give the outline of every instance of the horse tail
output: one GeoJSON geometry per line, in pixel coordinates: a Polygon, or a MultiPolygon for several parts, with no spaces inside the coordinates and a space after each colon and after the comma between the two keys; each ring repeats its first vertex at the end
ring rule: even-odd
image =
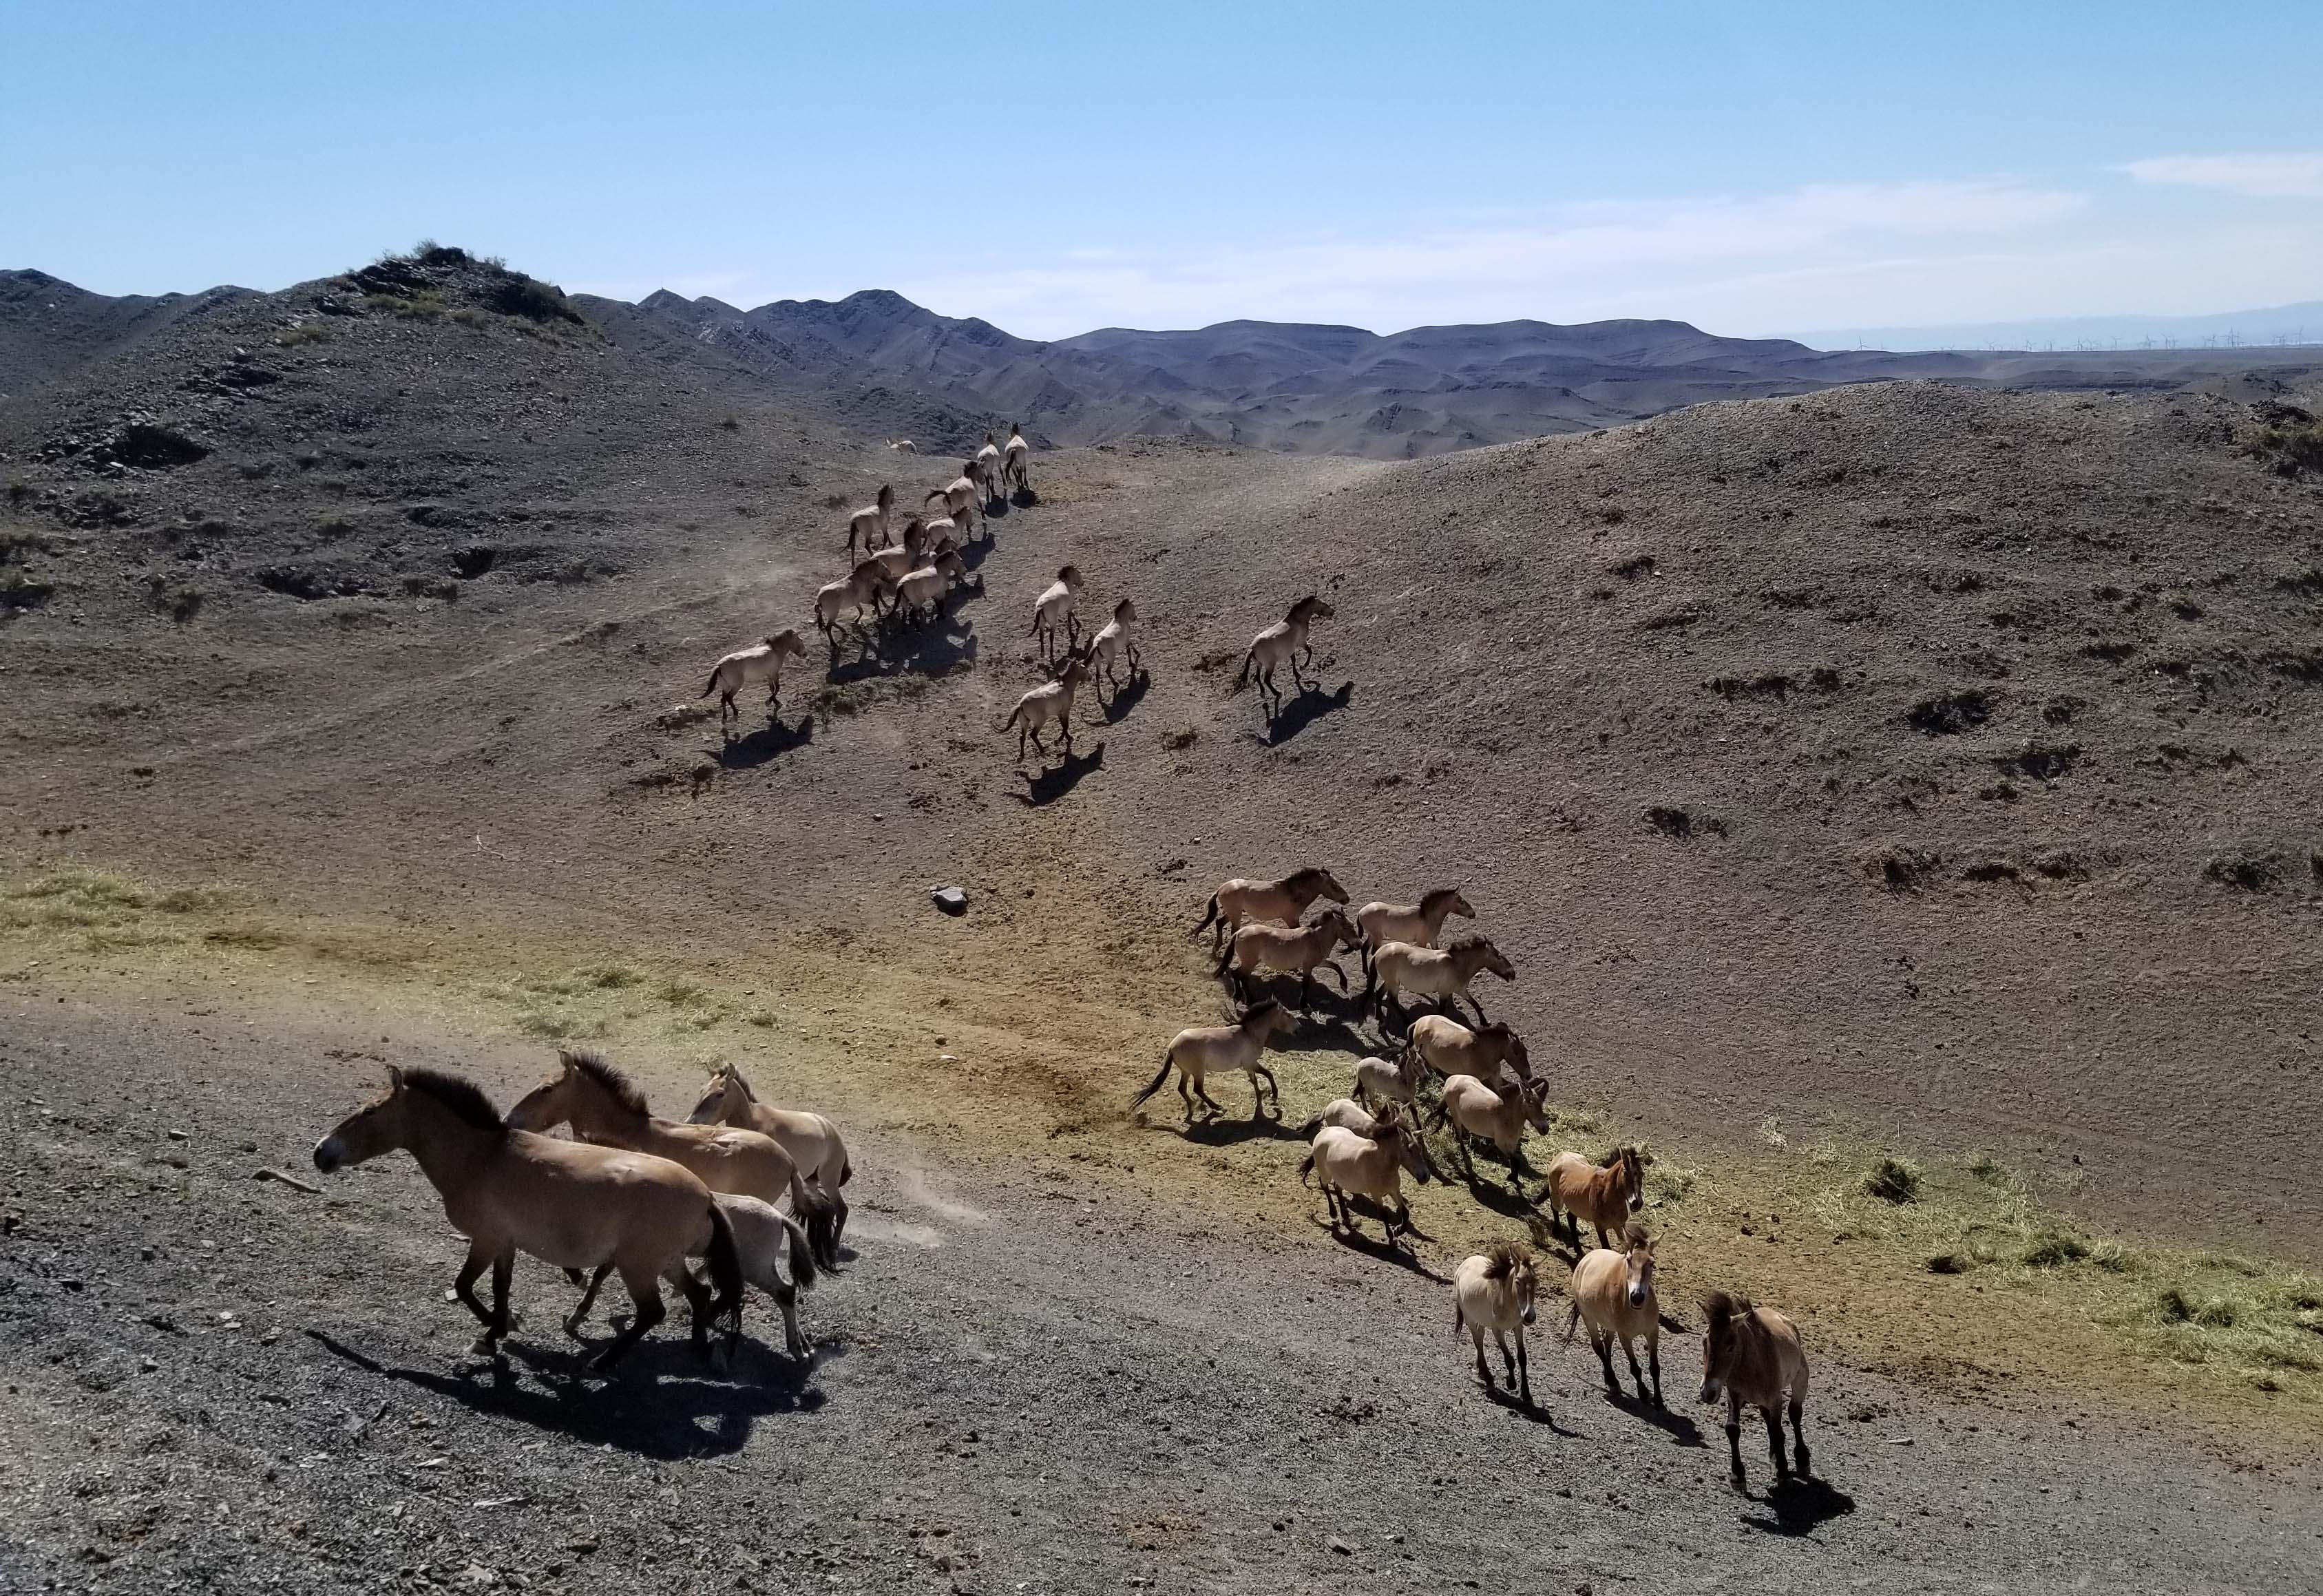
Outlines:
{"type": "Polygon", "coordinates": [[[1235,683],[1235,690],[1239,691],[1247,683],[1251,666],[1255,656],[1255,645],[1247,651],[1235,683]]]}
{"type": "Polygon", "coordinates": [[[701,696],[706,697],[717,690],[720,677],[720,673],[714,669],[712,674],[701,696]]]}
{"type": "Polygon", "coordinates": [[[709,1211],[712,1232],[706,1255],[708,1272],[716,1294],[709,1315],[712,1325],[721,1316],[730,1316],[730,1335],[739,1338],[746,1281],[731,1223],[713,1197],[709,1211]]]}
{"type": "Polygon", "coordinates": [[[1455,1329],[1456,1335],[1464,1329],[1464,1308],[1455,1300],[1455,1329]]]}
{"type": "Polygon", "coordinates": [[[1009,715],[999,729],[1004,732],[1015,727],[1024,706],[1021,703],[1013,708],[1009,715]]]}
{"type": "Polygon", "coordinates": [[[1215,921],[1221,918],[1217,894],[1214,893],[1207,903],[1205,916],[1189,934],[1189,939],[1196,938],[1215,921]]]}
{"type": "Polygon", "coordinates": [[[1218,960],[1214,969],[1214,974],[1222,977],[1226,975],[1234,960],[1235,946],[1234,939],[1227,939],[1223,945],[1218,960]]]}
{"type": "Polygon", "coordinates": [[[842,1149],[841,1155],[842,1161],[837,1183],[842,1187],[851,1179],[852,1171],[851,1160],[842,1149]]]}
{"type": "Polygon", "coordinates": [[[1315,1157],[1311,1151],[1303,1158],[1299,1167],[1299,1171],[1302,1188],[1307,1187],[1315,1166],[1315,1157]]]}
{"type": "Polygon", "coordinates": [[[1569,1345],[1581,1317],[1581,1310],[1577,1296],[1572,1303],[1568,1323],[1564,1337],[1564,1343],[1569,1345]]]}
{"type": "Polygon", "coordinates": [[[790,1178],[790,1193],[796,1213],[801,1216],[817,1261],[827,1272],[838,1273],[834,1229],[835,1208],[831,1197],[807,1185],[794,1165],[790,1178]]]}
{"type": "Polygon", "coordinates": [[[1298,1128],[1298,1134],[1311,1141],[1314,1136],[1318,1133],[1323,1125],[1322,1115],[1318,1114],[1298,1128]]]}
{"type": "Polygon", "coordinates": [[[793,1284],[800,1290],[812,1289],[818,1278],[818,1268],[813,1253],[813,1242],[805,1227],[791,1215],[782,1215],[782,1221],[791,1238],[790,1258],[793,1284]]]}
{"type": "Polygon", "coordinates": [[[1166,1081],[1174,1060],[1166,1050],[1161,1071],[1131,1100],[1130,1106],[1133,1110],[1143,1104],[1159,1091],[1166,1081]]]}

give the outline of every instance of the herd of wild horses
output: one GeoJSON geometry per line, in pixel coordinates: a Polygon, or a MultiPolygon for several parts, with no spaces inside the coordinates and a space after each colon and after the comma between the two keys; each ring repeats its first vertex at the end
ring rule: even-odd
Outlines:
{"type": "MultiPolygon", "coordinates": [[[[469,1246],[454,1292],[484,1326],[473,1351],[496,1356],[513,1323],[508,1295],[519,1251],[561,1269],[582,1292],[563,1326],[578,1339],[601,1285],[617,1272],[633,1307],[627,1324],[592,1359],[608,1368],[666,1317],[665,1281],[688,1300],[694,1340],[706,1350],[721,1324],[730,1363],[748,1285],[758,1285],[781,1309],[788,1354],[807,1358],[797,1294],[838,1266],[852,1166],[838,1128],[822,1114],[766,1105],[731,1065],[713,1072],[687,1121],[657,1118],[637,1084],[593,1051],[565,1050],[554,1074],[503,1114],[476,1085],[440,1070],[390,1069],[388,1090],[317,1143],[313,1161],[325,1173],[399,1149],[411,1152],[469,1246]],[[493,1290],[489,1307],[474,1289],[488,1268],[493,1290]]],[[[1331,1101],[1304,1128],[1311,1145],[1299,1172],[1320,1186],[1333,1231],[1356,1236],[1360,1204],[1378,1215],[1391,1250],[1413,1229],[1400,1179],[1437,1176],[1423,1132],[1447,1124],[1473,1180],[1475,1143],[1501,1152],[1517,1196],[1564,1219],[1575,1253],[1566,1338],[1585,1324],[1609,1389],[1622,1394],[1611,1351],[1619,1341],[1640,1399],[1661,1404],[1654,1243],[1642,1226],[1644,1157],[1624,1146],[1596,1160],[1566,1151],[1549,1162],[1539,1199],[1523,1197],[1525,1130],[1547,1132],[1546,1088],[1515,1032],[1488,1019],[1470,984],[1484,971],[1512,981],[1516,969],[1486,936],[1443,934],[1447,918],[1475,914],[1458,888],[1436,889],[1411,905],[1373,902],[1348,914],[1349,895],[1327,869],[1307,868],[1275,881],[1231,879],[1213,894],[1195,934],[1212,931],[1218,970],[1244,1008],[1235,1023],[1180,1031],[1133,1108],[1156,1095],[1175,1069],[1189,1127],[1224,1112],[1206,1087],[1210,1075],[1238,1072],[1251,1079],[1254,1116],[1282,1105],[1263,1051],[1296,1018],[1258,984],[1296,975],[1303,1011],[1320,970],[1348,990],[1336,955],[1353,949],[1368,980],[1361,1002],[1400,1044],[1391,1057],[1359,1059],[1352,1095],[1331,1101]],[[1644,1342],[1651,1388],[1634,1347],[1644,1342]],[[1584,1221],[1599,1244],[1582,1250],[1584,1221]]],[[[1015,427],[974,456],[896,534],[890,487],[848,518],[851,573],[818,592],[815,621],[831,645],[865,608],[899,626],[940,614],[992,493],[1031,502],[1026,440],[1015,427]]],[[[1790,1474],[1777,1409],[1787,1409],[1798,1472],[1810,1463],[1801,1423],[1808,1371],[1797,1329],[1784,1315],[1720,1291],[1704,1296],[1704,1402],[1726,1395],[1732,1477],[1741,1484],[1740,1408],[1760,1409],[1778,1478],[1790,1474]]],[[[1032,630],[1052,674],[1021,698],[1005,727],[1045,753],[1040,732],[1054,723],[1069,752],[1074,691],[1119,659],[1138,674],[1134,606],[1125,597],[1085,645],[1079,638],[1079,571],[1068,564],[1035,602],[1032,630]]],[[[1488,1333],[1501,1350],[1510,1393],[1532,1407],[1524,1331],[1536,1318],[1541,1261],[1526,1243],[1504,1240],[1454,1270],[1455,1327],[1471,1337],[1480,1380],[1498,1391],[1484,1351],[1488,1333]]],[[[1303,692],[1311,625],[1334,610],[1311,595],[1253,639],[1237,685],[1253,679],[1271,717],[1281,709],[1274,672],[1286,664],[1303,692]]],[[[741,688],[764,682],[776,713],[783,662],[807,650],[794,628],[720,659],[708,684],[728,717],[741,688]]]]}

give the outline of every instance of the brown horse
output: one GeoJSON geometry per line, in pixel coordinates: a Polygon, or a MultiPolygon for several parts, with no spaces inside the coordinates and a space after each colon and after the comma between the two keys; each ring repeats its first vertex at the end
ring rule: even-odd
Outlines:
{"type": "Polygon", "coordinates": [[[1655,1283],[1657,1269],[1650,1238],[1641,1225],[1632,1220],[1625,1229],[1621,1250],[1598,1248],[1584,1253],[1574,1269],[1571,1283],[1573,1307],[1565,1338],[1569,1344],[1576,1325],[1585,1323],[1609,1390],[1620,1397],[1622,1390],[1609,1354],[1618,1339],[1642,1400],[1648,1397],[1646,1375],[1640,1369],[1632,1342],[1641,1338],[1646,1344],[1652,1377],[1651,1399],[1657,1408],[1664,1407],[1658,1369],[1659,1312],[1655,1283]]]}
{"type": "Polygon", "coordinates": [[[1350,896],[1327,868],[1308,866],[1275,881],[1236,878],[1226,881],[1210,896],[1204,919],[1189,933],[1192,938],[1213,927],[1213,949],[1222,946],[1242,925],[1255,921],[1296,925],[1318,895],[1344,906],[1350,896]]]}
{"type": "Polygon", "coordinates": [[[1560,1214],[1566,1218],[1572,1241],[1578,1245],[1581,1224],[1584,1219],[1595,1227],[1600,1246],[1611,1248],[1612,1236],[1625,1227],[1628,1214],[1642,1210],[1642,1157],[1635,1147],[1624,1146],[1609,1152],[1599,1165],[1592,1165],[1584,1156],[1572,1151],[1561,1152],[1552,1160],[1547,1172],[1547,1196],[1551,1205],[1552,1224],[1560,1214]]]}
{"type": "Polygon", "coordinates": [[[591,1050],[562,1050],[559,1071],[511,1108],[507,1123],[520,1129],[545,1131],[568,1120],[582,1141],[650,1153],[690,1169],[712,1191],[752,1196],[780,1208],[786,1200],[811,1236],[816,1261],[829,1270],[837,1268],[830,1201],[806,1186],[795,1161],[776,1141],[757,1132],[716,1125],[669,1122],[653,1115],[642,1092],[620,1070],[591,1050]]]}
{"type": "Polygon", "coordinates": [[[1712,1291],[1702,1299],[1705,1316],[1703,1402],[1713,1402],[1723,1390],[1730,1407],[1725,1430],[1730,1442],[1732,1478],[1738,1490],[1745,1486],[1745,1472],[1740,1448],[1740,1410],[1746,1403],[1761,1410],[1778,1481],[1790,1476],[1776,1408],[1786,1404],[1795,1448],[1797,1474],[1810,1474],[1810,1452],[1802,1429],[1803,1406],[1808,1385],[1808,1365],[1796,1327],[1786,1316],[1724,1291],[1712,1291]]]}
{"type": "Polygon", "coordinates": [[[481,1090],[463,1078],[436,1070],[390,1069],[388,1093],[343,1122],[317,1145],[312,1160],[326,1174],[400,1148],[410,1151],[442,1199],[446,1218],[471,1243],[454,1291],[485,1328],[474,1349],[495,1355],[511,1326],[508,1298],[515,1252],[520,1250],[567,1271],[618,1270],[637,1309],[629,1325],[592,1361],[596,1368],[609,1367],[666,1316],[657,1283],[665,1278],[683,1290],[693,1308],[694,1341],[706,1349],[711,1325],[730,1314],[728,1354],[739,1336],[744,1280],[731,1226],[700,1179],[666,1159],[553,1138],[510,1127],[481,1090]],[[488,1265],[492,1270],[493,1304],[489,1312],[474,1295],[473,1283],[488,1265]],[[686,1269],[687,1257],[698,1253],[707,1258],[712,1285],[705,1287],[686,1269]]]}

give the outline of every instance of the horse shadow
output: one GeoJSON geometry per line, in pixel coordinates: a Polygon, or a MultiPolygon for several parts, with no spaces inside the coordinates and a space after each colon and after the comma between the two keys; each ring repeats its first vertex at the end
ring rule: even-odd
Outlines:
{"type": "Polygon", "coordinates": [[[1311,685],[1285,702],[1276,713],[1269,717],[1266,747],[1280,747],[1292,739],[1315,721],[1346,709],[1351,702],[1354,683],[1350,679],[1333,693],[1324,693],[1318,685],[1311,685]]]}
{"type": "Polygon", "coordinates": [[[1041,501],[1037,492],[1027,483],[1015,490],[1006,502],[1018,509],[1028,509],[1037,506],[1041,501]]]}
{"type": "Polygon", "coordinates": [[[811,711],[802,715],[796,726],[786,726],[778,719],[770,719],[767,724],[739,737],[728,734],[720,748],[703,751],[728,770],[748,770],[760,766],[780,755],[813,743],[814,719],[811,711]]]}
{"type": "Polygon", "coordinates": [[[1806,1536],[1830,1520],[1853,1513],[1858,1504],[1852,1497],[1818,1478],[1793,1476],[1767,1488],[1761,1499],[1768,1512],[1764,1516],[1743,1514],[1740,1521],[1748,1528],[1794,1537],[1806,1536]]]}
{"type": "Polygon", "coordinates": [[[1530,1423],[1545,1426],[1552,1434],[1569,1438],[1577,1435],[1580,1432],[1569,1431],[1557,1425],[1550,1412],[1538,1403],[1527,1404],[1519,1396],[1495,1384],[1484,1388],[1488,1400],[1530,1423]]]}
{"type": "MultiPolygon", "coordinates": [[[[994,536],[987,525],[984,537],[956,546],[963,568],[969,573],[978,573],[994,549],[994,536]]],[[[980,579],[977,590],[980,597],[983,591],[980,579]]]]}
{"type": "Polygon", "coordinates": [[[1538,1202],[1522,1197],[1521,1192],[1483,1179],[1471,1159],[1464,1156],[1461,1172],[1464,1183],[1472,1197],[1481,1206],[1503,1217],[1527,1224],[1538,1215],[1538,1202]]]}
{"type": "MultiPolygon", "coordinates": [[[[1354,1252],[1407,1270],[1419,1277],[1441,1284],[1449,1284],[1448,1278],[1433,1271],[1415,1252],[1383,1239],[1375,1239],[1364,1231],[1336,1228],[1322,1218],[1310,1218],[1309,1223],[1327,1231],[1336,1243],[1354,1252]]],[[[1365,1199],[1356,1198],[1358,1212],[1376,1222],[1384,1218],[1382,1211],[1365,1199]]],[[[1414,1227],[1406,1228],[1405,1236],[1420,1240],[1435,1240],[1414,1227]]]]}
{"type": "Polygon", "coordinates": [[[736,1356],[767,1367],[764,1380],[705,1379],[701,1354],[686,1337],[650,1340],[638,1344],[616,1370],[601,1374],[585,1367],[592,1346],[566,1351],[510,1339],[503,1358],[475,1361],[453,1372],[385,1364],[315,1328],[307,1334],[328,1353],[371,1373],[430,1391],[483,1415],[505,1418],[591,1445],[605,1445],[664,1461],[739,1453],[758,1417],[787,1413],[812,1413],[824,1405],[823,1394],[810,1384],[820,1360],[798,1365],[747,1340],[736,1356]]]}
{"type": "Polygon", "coordinates": [[[1292,1052],[1336,1051],[1365,1055],[1374,1050],[1370,1041],[1361,1031],[1340,1017],[1322,1018],[1313,1010],[1299,1015],[1297,1026],[1288,1032],[1279,1032],[1271,1044],[1277,1051],[1292,1052]]]}
{"type": "Polygon", "coordinates": [[[1125,684],[1114,692],[1109,699],[1099,694],[1099,702],[1106,724],[1116,724],[1126,717],[1145,696],[1151,686],[1151,674],[1142,667],[1132,672],[1125,684]]]}
{"type": "Polygon", "coordinates": [[[1620,1391],[1606,1390],[1603,1397],[1607,1403],[1632,1417],[1640,1419],[1669,1435],[1681,1447],[1702,1448],[1708,1445],[1695,1419],[1674,1410],[1656,1407],[1649,1399],[1639,1398],[1625,1389],[1620,1391]]]}
{"type": "Polygon", "coordinates": [[[1027,792],[1012,793],[1025,807],[1044,807],[1070,793],[1087,775],[1103,766],[1106,745],[1101,741],[1086,755],[1067,754],[1061,763],[1032,775],[1019,768],[1015,775],[1027,784],[1027,792]]]}
{"type": "Polygon", "coordinates": [[[830,686],[842,686],[861,681],[898,675],[913,670],[932,677],[950,674],[957,667],[973,667],[978,656],[978,638],[968,623],[948,611],[935,624],[910,628],[883,624],[868,635],[861,653],[853,660],[841,664],[834,655],[824,678],[830,686]]]}
{"type": "Polygon", "coordinates": [[[1184,1128],[1182,1139],[1198,1145],[1212,1148],[1230,1147],[1257,1141],[1303,1142],[1297,1130],[1285,1125],[1278,1116],[1255,1114],[1244,1119],[1213,1117],[1196,1121],[1184,1128]]]}

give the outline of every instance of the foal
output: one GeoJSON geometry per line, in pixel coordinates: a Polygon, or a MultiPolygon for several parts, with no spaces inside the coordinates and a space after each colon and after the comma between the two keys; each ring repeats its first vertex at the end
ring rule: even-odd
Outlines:
{"type": "Polygon", "coordinates": [[[1195,1122],[1195,1096],[1210,1109],[1209,1118],[1220,1117],[1225,1110],[1207,1095],[1204,1082],[1209,1073],[1240,1072],[1251,1077],[1253,1094],[1253,1120],[1259,1118],[1265,1104],[1260,1083],[1272,1091],[1277,1119],[1281,1114],[1279,1086],[1260,1056],[1274,1033],[1294,1023],[1281,1003],[1270,999],[1247,1011],[1235,1025],[1187,1028],[1169,1042],[1161,1071],[1130,1102],[1133,1110],[1160,1091],[1174,1065],[1180,1073],[1179,1089],[1185,1103],[1188,1126],[1195,1122]]]}
{"type": "Polygon", "coordinates": [[[819,1239],[816,1251],[825,1255],[834,1252],[849,1213],[841,1189],[852,1176],[851,1161],[838,1128],[830,1119],[817,1113],[769,1106],[758,1099],[753,1089],[736,1066],[726,1062],[714,1068],[689,1119],[693,1124],[721,1124],[756,1132],[771,1139],[793,1159],[805,1182],[828,1200],[830,1224],[827,1239],[819,1239]]]}
{"type": "Polygon", "coordinates": [[[442,1072],[390,1067],[388,1093],[341,1123],[313,1150],[315,1166],[326,1174],[400,1148],[410,1151],[442,1199],[446,1218],[471,1243],[453,1289],[485,1328],[474,1350],[495,1354],[511,1327],[508,1299],[515,1252],[520,1250],[566,1270],[619,1271],[637,1310],[628,1326],[592,1361],[593,1368],[608,1368],[666,1316],[657,1283],[666,1278],[684,1293],[693,1307],[694,1340],[703,1347],[715,1319],[731,1314],[728,1353],[739,1336],[744,1279],[731,1225],[700,1178],[666,1160],[609,1147],[551,1138],[512,1127],[473,1083],[442,1072]],[[488,1312],[473,1293],[475,1280],[488,1266],[492,1271],[493,1307],[488,1312]],[[707,1258],[712,1287],[697,1282],[685,1265],[695,1253],[707,1258]]]}
{"type": "Polygon", "coordinates": [[[1745,1485],[1745,1472],[1740,1449],[1740,1409],[1746,1403],[1761,1410],[1778,1481],[1789,1478],[1776,1408],[1786,1403],[1795,1445],[1798,1475],[1810,1475],[1810,1454],[1801,1426],[1809,1368],[1796,1327],[1785,1315],[1722,1291],[1712,1291],[1702,1299],[1707,1323],[1704,1342],[1704,1380],[1699,1399],[1712,1403],[1723,1389],[1729,1402],[1728,1435],[1733,1480],[1738,1490],[1745,1485]]]}
{"type": "Polygon", "coordinates": [[[1624,1146],[1609,1152],[1598,1166],[1575,1151],[1561,1151],[1551,1162],[1547,1172],[1547,1196],[1550,1203],[1552,1223],[1560,1215],[1566,1219],[1571,1238],[1578,1245],[1581,1224],[1584,1219],[1595,1227],[1600,1247],[1611,1247],[1610,1234],[1624,1227],[1627,1214],[1642,1211],[1642,1158],[1636,1147],[1624,1146]]]}
{"type": "Polygon", "coordinates": [[[1204,918],[1189,935],[1197,936],[1215,923],[1214,948],[1248,922],[1258,921],[1296,924],[1318,895],[1345,905],[1349,895],[1327,868],[1308,866],[1276,881],[1234,878],[1224,883],[1209,898],[1204,918]]]}
{"type": "Polygon", "coordinates": [[[1269,701],[1269,716],[1279,713],[1282,698],[1272,679],[1275,667],[1288,660],[1296,685],[1302,693],[1309,686],[1300,673],[1302,651],[1311,659],[1308,634],[1312,620],[1333,619],[1336,610],[1318,595],[1308,595],[1293,605],[1284,619],[1259,633],[1247,652],[1235,683],[1237,691],[1250,679],[1255,665],[1257,683],[1262,695],[1269,701]]]}
{"type": "Polygon", "coordinates": [[[1655,1289],[1656,1266],[1650,1240],[1641,1225],[1632,1220],[1624,1230],[1621,1249],[1595,1248],[1583,1256],[1574,1269],[1571,1285],[1573,1306],[1565,1338],[1569,1344],[1575,1325],[1586,1322],[1593,1348],[1600,1357],[1606,1385],[1618,1397],[1623,1393],[1610,1356],[1612,1345],[1618,1338],[1641,1400],[1648,1397],[1646,1376],[1640,1370],[1632,1342],[1640,1338],[1646,1343],[1652,1379],[1651,1400],[1657,1408],[1664,1408],[1658,1369],[1659,1312],[1655,1289]]]}
{"type": "Polygon", "coordinates": [[[1360,942],[1354,928],[1336,908],[1327,910],[1311,923],[1293,928],[1261,923],[1246,924],[1235,931],[1223,952],[1215,973],[1227,979],[1239,999],[1248,1002],[1254,972],[1296,973],[1301,980],[1299,1006],[1302,1012],[1312,1008],[1313,977],[1318,967],[1330,972],[1344,995],[1347,990],[1345,976],[1333,960],[1337,949],[1360,942]]]}
{"type": "Polygon", "coordinates": [[[1532,1408],[1524,1328],[1535,1322],[1538,1277],[1534,1254],[1524,1243],[1505,1241],[1493,1243],[1485,1252],[1464,1259],[1455,1270],[1455,1334],[1464,1329],[1473,1339],[1478,1377],[1488,1391],[1496,1389],[1484,1353],[1484,1335],[1489,1330],[1496,1339],[1507,1371],[1509,1386],[1527,1408],[1532,1408]],[[1514,1354],[1510,1354],[1510,1332],[1514,1335],[1514,1354]]]}

